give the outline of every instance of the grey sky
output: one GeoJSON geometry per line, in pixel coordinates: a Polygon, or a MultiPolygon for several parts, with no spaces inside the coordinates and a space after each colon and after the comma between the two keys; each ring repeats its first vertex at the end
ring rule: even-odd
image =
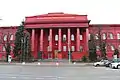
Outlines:
{"type": "Polygon", "coordinates": [[[120,6],[120,1],[118,0],[0,0],[0,18],[4,20],[1,20],[0,22],[0,26],[14,26],[19,25],[24,18],[26,16],[30,16],[44,14],[51,12],[62,12],[66,13],[83,14],[87,14],[89,19],[91,20],[91,24],[120,24],[120,10],[119,12],[120,6]]]}

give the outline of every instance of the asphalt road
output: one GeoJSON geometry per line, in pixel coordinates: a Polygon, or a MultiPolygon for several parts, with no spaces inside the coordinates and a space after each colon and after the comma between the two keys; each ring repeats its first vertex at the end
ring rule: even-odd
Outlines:
{"type": "Polygon", "coordinates": [[[47,67],[31,66],[24,66],[8,65],[0,65],[0,80],[91,80],[89,79],[94,80],[120,80],[120,69],[113,69],[102,67],[100,67],[96,68],[91,66],[90,68],[90,66],[86,67],[47,67]]]}

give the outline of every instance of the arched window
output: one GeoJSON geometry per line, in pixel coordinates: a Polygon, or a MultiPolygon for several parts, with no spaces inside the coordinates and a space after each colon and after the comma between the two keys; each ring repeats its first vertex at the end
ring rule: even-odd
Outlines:
{"type": "Polygon", "coordinates": [[[66,34],[63,34],[63,41],[66,41],[66,34]]]}
{"type": "Polygon", "coordinates": [[[98,46],[96,46],[96,50],[99,51],[100,47],[98,46]]]}
{"type": "Polygon", "coordinates": [[[55,35],[55,41],[58,41],[58,35],[55,35]]]}
{"type": "Polygon", "coordinates": [[[12,52],[13,50],[13,46],[10,46],[11,50],[12,52]]]}
{"type": "Polygon", "coordinates": [[[113,45],[111,45],[111,50],[114,51],[115,49],[113,45]]]}
{"type": "Polygon", "coordinates": [[[106,38],[106,34],[104,33],[102,34],[104,41],[106,38]]]}
{"type": "Polygon", "coordinates": [[[96,34],[95,37],[95,39],[98,39],[98,34],[96,34]]]}
{"type": "Polygon", "coordinates": [[[80,36],[80,40],[83,40],[83,36],[81,34],[80,36]]]}
{"type": "Polygon", "coordinates": [[[71,40],[74,41],[74,34],[71,35],[71,40]]]}
{"type": "Polygon", "coordinates": [[[120,52],[120,45],[118,45],[118,49],[120,52]]]}
{"type": "Polygon", "coordinates": [[[120,39],[120,33],[117,33],[117,39],[120,39]]]}
{"type": "Polygon", "coordinates": [[[4,41],[7,41],[7,35],[4,35],[4,41]]]}
{"type": "Polygon", "coordinates": [[[110,39],[113,39],[113,34],[111,33],[109,33],[110,39]]]}
{"type": "Polygon", "coordinates": [[[10,40],[13,40],[13,34],[10,35],[10,40]]]}

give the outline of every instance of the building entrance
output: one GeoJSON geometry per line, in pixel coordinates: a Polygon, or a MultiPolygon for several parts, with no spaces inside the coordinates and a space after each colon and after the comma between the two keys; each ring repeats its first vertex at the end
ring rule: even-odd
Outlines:
{"type": "Polygon", "coordinates": [[[57,59],[58,59],[58,50],[54,50],[54,58],[57,59]]]}

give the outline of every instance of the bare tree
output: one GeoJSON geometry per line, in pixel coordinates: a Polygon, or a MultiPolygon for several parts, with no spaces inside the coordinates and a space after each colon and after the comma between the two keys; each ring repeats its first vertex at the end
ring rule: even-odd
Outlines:
{"type": "Polygon", "coordinates": [[[8,55],[10,55],[11,49],[12,40],[11,42],[12,33],[11,35],[10,31],[5,31],[7,32],[1,31],[1,35],[0,38],[1,36],[0,41],[3,46],[4,49],[5,47],[6,55],[5,53],[6,59],[7,63],[8,61],[8,55]]]}
{"type": "MultiPolygon", "coordinates": [[[[103,39],[103,34],[102,28],[104,28],[100,26],[96,26],[92,28],[92,34],[95,36],[93,37],[97,39],[93,40],[95,41],[95,43],[99,48],[100,54],[101,52],[101,57],[102,59],[106,59],[106,48],[107,42],[106,44],[106,39],[103,39]]],[[[103,33],[105,34],[107,34],[107,32],[103,33]]]]}

